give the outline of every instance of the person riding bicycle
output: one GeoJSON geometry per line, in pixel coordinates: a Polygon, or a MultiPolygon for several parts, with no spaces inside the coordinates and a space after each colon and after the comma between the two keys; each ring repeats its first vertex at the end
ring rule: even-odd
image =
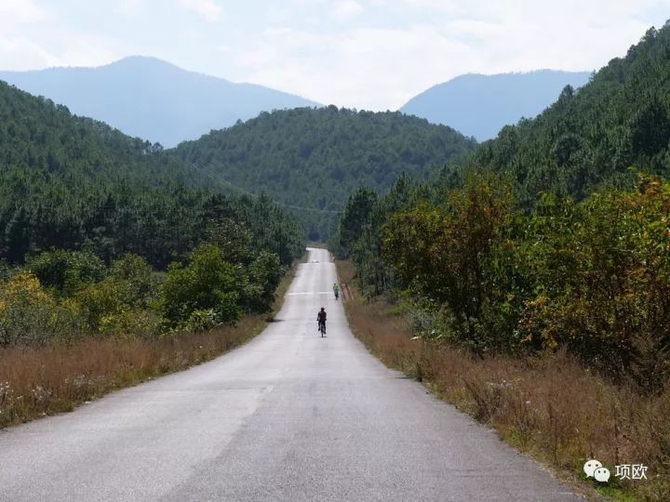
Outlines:
{"type": "Polygon", "coordinates": [[[318,326],[317,328],[319,331],[322,323],[325,331],[326,325],[326,321],[327,315],[324,307],[321,307],[321,310],[318,312],[317,317],[317,322],[318,326]]]}
{"type": "Polygon", "coordinates": [[[333,286],[333,290],[336,301],[337,300],[339,296],[339,285],[336,283],[334,283],[333,286]]]}

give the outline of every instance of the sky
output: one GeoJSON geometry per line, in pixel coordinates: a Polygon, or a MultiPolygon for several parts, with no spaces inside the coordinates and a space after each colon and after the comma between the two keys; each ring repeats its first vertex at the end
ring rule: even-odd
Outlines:
{"type": "Polygon", "coordinates": [[[631,45],[636,44],[650,27],[661,28],[670,16],[670,0],[206,0],[0,0],[0,70],[23,70],[62,66],[101,66],[131,55],[153,56],[189,70],[234,81],[254,83],[295,94],[325,104],[378,111],[397,109],[418,93],[465,73],[489,74],[547,69],[578,71],[596,71],[614,57],[623,57],[631,45]]]}

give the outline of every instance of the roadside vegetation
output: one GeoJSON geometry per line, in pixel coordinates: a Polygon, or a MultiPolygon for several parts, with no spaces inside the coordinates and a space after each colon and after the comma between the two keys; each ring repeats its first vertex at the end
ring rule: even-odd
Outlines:
{"type": "Polygon", "coordinates": [[[108,264],[92,252],[57,249],[28,255],[24,264],[5,264],[0,270],[0,428],[69,409],[107,392],[211,359],[240,344],[262,330],[275,305],[278,289],[281,296],[290,281],[290,267],[282,264],[278,255],[266,250],[239,225],[231,233],[228,221],[226,234],[214,232],[209,240],[201,242],[185,259],[171,262],[166,271],[155,270],[142,256],[126,254],[108,264]]]}
{"type": "Polygon", "coordinates": [[[257,332],[273,306],[278,285],[304,250],[302,232],[295,220],[264,196],[233,197],[217,193],[159,145],[128,137],[98,121],[72,116],[66,108],[0,83],[0,325],[0,427],[68,409],[105,392],[209,359],[240,343],[257,332]]]}
{"type": "Polygon", "coordinates": [[[546,461],[572,479],[584,479],[583,464],[595,458],[612,471],[609,483],[588,482],[600,491],[623,499],[670,500],[670,280],[670,90],[660,83],[670,77],[670,24],[659,30],[652,29],[623,59],[614,59],[578,91],[566,87],[556,103],[535,119],[504,128],[495,140],[482,144],[466,163],[446,167],[439,182],[431,185],[402,175],[384,196],[362,185],[350,195],[331,249],[354,267],[356,284],[370,304],[348,303],[352,324],[371,349],[389,363],[421,380],[482,422],[492,425],[510,442],[546,461]],[[616,465],[645,465],[647,479],[631,480],[617,476],[616,465]],[[394,316],[375,315],[375,308],[394,316]]]}
{"type": "MultiPolygon", "coordinates": [[[[109,392],[169,373],[186,369],[194,365],[210,360],[245,342],[262,331],[279,308],[293,276],[293,269],[282,279],[268,310],[263,314],[246,313],[233,324],[216,322],[216,309],[201,310],[178,327],[160,330],[160,313],[140,310],[125,314],[116,310],[112,318],[117,321],[121,319],[126,329],[108,320],[95,334],[90,326],[84,329],[85,319],[80,319],[81,332],[75,337],[70,330],[51,333],[49,339],[44,341],[46,324],[38,322],[42,313],[39,309],[52,308],[50,314],[58,316],[62,309],[70,309],[68,320],[70,326],[82,308],[76,301],[66,300],[67,307],[62,306],[40,287],[37,279],[23,271],[14,278],[14,286],[2,290],[5,294],[20,282],[24,311],[21,318],[36,324],[26,331],[31,333],[31,343],[24,339],[20,343],[6,344],[0,348],[0,428],[21,423],[44,416],[66,411],[109,392]],[[40,307],[34,302],[35,298],[47,303],[47,307],[40,307]]],[[[0,304],[0,315],[6,314],[6,303],[0,304]]],[[[123,262],[138,261],[137,258],[126,258],[123,262]]],[[[104,297],[109,291],[98,291],[104,297]]]]}
{"type": "MultiPolygon", "coordinates": [[[[344,304],[349,323],[354,333],[372,353],[388,365],[421,382],[437,396],[451,403],[477,420],[494,428],[502,439],[548,466],[557,475],[578,487],[579,491],[596,500],[601,495],[624,501],[640,500],[665,501],[670,491],[668,448],[670,441],[670,387],[655,393],[640,395],[637,386],[615,384],[587,367],[565,350],[547,351],[523,358],[499,354],[476,355],[465,348],[418,335],[427,313],[407,304],[378,298],[371,300],[360,294],[354,294],[344,304]],[[606,486],[585,477],[583,466],[589,459],[597,459],[612,472],[612,477],[606,486]],[[614,477],[615,466],[634,463],[649,466],[646,480],[620,480],[614,477]]],[[[339,280],[354,288],[354,268],[350,261],[337,261],[339,280]]]]}

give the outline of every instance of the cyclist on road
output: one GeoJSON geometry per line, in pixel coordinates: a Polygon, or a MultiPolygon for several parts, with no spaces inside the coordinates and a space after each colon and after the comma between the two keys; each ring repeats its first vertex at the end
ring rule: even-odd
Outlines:
{"type": "Polygon", "coordinates": [[[336,301],[337,300],[339,296],[339,285],[336,283],[334,283],[333,286],[333,290],[336,301]]]}
{"type": "Polygon", "coordinates": [[[318,322],[317,330],[321,330],[320,329],[322,323],[325,331],[326,325],[326,321],[327,315],[324,307],[321,307],[321,310],[318,312],[317,317],[317,324],[318,322]]]}

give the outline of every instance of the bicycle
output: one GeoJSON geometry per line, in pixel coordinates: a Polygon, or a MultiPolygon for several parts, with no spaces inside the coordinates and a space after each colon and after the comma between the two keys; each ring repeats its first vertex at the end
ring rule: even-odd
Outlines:
{"type": "Polygon", "coordinates": [[[318,327],[319,332],[321,333],[321,337],[324,337],[326,333],[326,326],[325,322],[320,321],[318,327]]]}

